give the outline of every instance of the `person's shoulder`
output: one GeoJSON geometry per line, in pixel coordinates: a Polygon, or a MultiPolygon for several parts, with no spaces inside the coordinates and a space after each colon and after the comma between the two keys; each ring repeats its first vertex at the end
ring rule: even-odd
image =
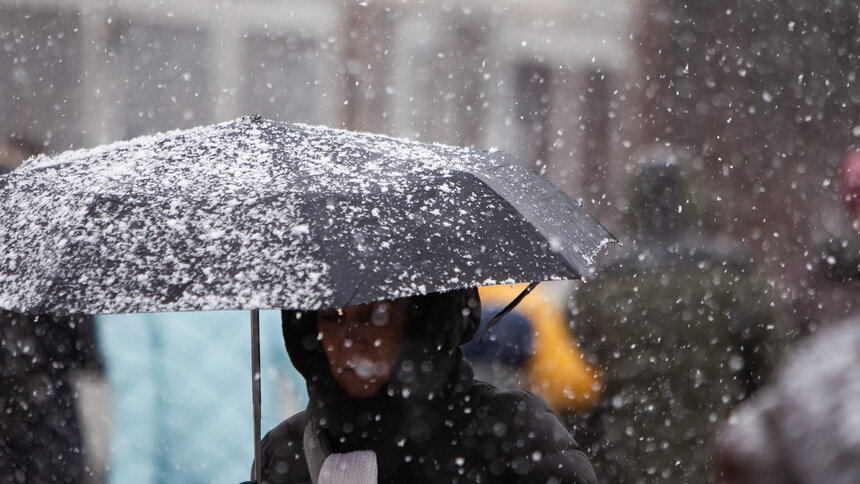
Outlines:
{"type": "Polygon", "coordinates": [[[552,413],[549,406],[540,396],[526,391],[514,389],[502,389],[488,383],[476,381],[471,392],[477,416],[491,421],[504,422],[506,427],[515,431],[525,431],[542,433],[547,432],[552,435],[553,439],[562,441],[570,439],[570,434],[552,413]]]}
{"type": "Polygon", "coordinates": [[[303,411],[285,420],[267,433],[262,442],[264,446],[268,443],[268,445],[275,445],[280,442],[296,440],[294,441],[302,442],[304,430],[306,423],[306,413],[303,411]]]}
{"type": "Polygon", "coordinates": [[[543,399],[537,395],[523,390],[500,388],[492,384],[476,380],[473,385],[470,394],[471,398],[475,398],[476,406],[488,406],[503,413],[513,415],[524,412],[539,410],[544,410],[549,411],[549,407],[543,399]]]}
{"type": "Polygon", "coordinates": [[[514,476],[531,476],[542,482],[550,481],[565,483],[596,483],[593,470],[587,458],[569,432],[552,413],[549,407],[541,397],[526,391],[509,389],[501,389],[484,382],[475,382],[471,394],[475,403],[473,411],[479,423],[480,433],[486,436],[483,442],[484,446],[492,441],[496,441],[504,461],[514,476]]]}
{"type": "Polygon", "coordinates": [[[305,459],[303,445],[303,437],[306,420],[305,412],[300,412],[281,423],[266,434],[261,443],[263,476],[271,483],[290,482],[300,482],[307,474],[307,465],[305,459]]]}

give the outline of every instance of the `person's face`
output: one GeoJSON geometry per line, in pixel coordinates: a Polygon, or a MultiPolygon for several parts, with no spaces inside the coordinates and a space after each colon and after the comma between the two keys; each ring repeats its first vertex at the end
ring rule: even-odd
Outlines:
{"type": "Polygon", "coordinates": [[[408,299],[400,299],[395,301],[385,301],[350,307],[344,309],[318,312],[317,323],[332,375],[348,395],[359,398],[366,398],[377,394],[388,379],[391,371],[400,355],[402,345],[408,322],[408,299]]]}

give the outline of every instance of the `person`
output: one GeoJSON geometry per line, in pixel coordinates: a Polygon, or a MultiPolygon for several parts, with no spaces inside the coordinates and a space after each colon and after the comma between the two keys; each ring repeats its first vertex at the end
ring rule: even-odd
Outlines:
{"type": "Polygon", "coordinates": [[[810,263],[806,277],[800,281],[800,296],[796,299],[796,311],[801,321],[801,326],[805,333],[811,333],[829,324],[860,315],[860,149],[851,149],[844,157],[841,168],[841,181],[840,194],[845,204],[846,212],[826,230],[822,231],[821,238],[810,252],[816,257],[810,263]]]}
{"type": "Polygon", "coordinates": [[[834,484],[852,484],[860,482],[860,422],[857,411],[860,406],[860,317],[856,317],[827,326],[801,343],[792,357],[782,364],[773,382],[734,410],[718,439],[720,465],[726,484],[771,484],[784,483],[807,484],[825,483],[834,484]]]}
{"type": "Polygon", "coordinates": [[[849,150],[843,159],[841,170],[841,189],[844,201],[851,217],[854,221],[855,228],[860,232],[860,147],[849,150]]]}
{"type": "Polygon", "coordinates": [[[294,365],[305,378],[309,397],[308,408],[282,423],[263,438],[261,463],[263,483],[392,482],[549,482],[596,483],[590,463],[575,441],[539,397],[519,390],[503,390],[475,380],[460,346],[472,338],[480,320],[480,300],[475,288],[383,301],[331,311],[283,311],[282,324],[287,351],[294,365]]]}
{"type": "MultiPolygon", "coordinates": [[[[0,482],[98,482],[100,475],[99,462],[104,462],[92,450],[87,437],[97,423],[84,418],[80,399],[86,396],[90,402],[98,392],[103,368],[95,332],[91,318],[80,316],[61,317],[29,315],[2,310],[0,314],[0,457],[0,482]]],[[[28,143],[10,142],[0,144],[0,170],[9,172],[22,161],[35,153],[28,143]]]]}
{"type": "Polygon", "coordinates": [[[0,482],[62,482],[79,483],[92,479],[95,471],[87,465],[80,411],[77,400],[76,379],[86,372],[101,373],[101,366],[90,319],[83,317],[56,318],[48,316],[32,316],[0,310],[0,375],[2,382],[0,393],[0,482]]]}
{"type": "Polygon", "coordinates": [[[695,233],[686,217],[691,211],[677,158],[671,151],[657,150],[646,153],[635,179],[630,211],[637,236],[626,253],[598,268],[595,276],[575,293],[574,329],[591,361],[597,364],[604,374],[603,396],[595,410],[580,423],[585,437],[580,438],[595,452],[595,471],[610,482],[643,482],[663,479],[678,482],[714,482],[717,476],[713,458],[716,432],[733,407],[759,386],[784,350],[793,331],[777,299],[743,256],[695,233]]]}
{"type": "MultiPolygon", "coordinates": [[[[198,312],[147,313],[97,316],[96,323],[100,340],[103,344],[107,378],[111,386],[114,421],[108,482],[188,483],[237,482],[243,479],[253,452],[253,428],[251,391],[249,314],[244,311],[202,311],[198,312]]],[[[280,316],[278,311],[260,311],[260,317],[263,426],[270,428],[299,409],[306,399],[297,374],[290,367],[280,345],[280,316]]]]}

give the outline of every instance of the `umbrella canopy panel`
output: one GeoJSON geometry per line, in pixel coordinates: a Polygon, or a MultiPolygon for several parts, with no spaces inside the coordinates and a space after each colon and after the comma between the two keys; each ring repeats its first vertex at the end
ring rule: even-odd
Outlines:
{"type": "Polygon", "coordinates": [[[0,307],[22,312],[64,314],[279,308],[314,309],[338,307],[389,298],[505,282],[577,278],[611,236],[561,191],[501,152],[479,152],[317,127],[272,122],[256,117],[244,117],[228,123],[150,136],[90,149],[34,158],[0,180],[0,307]]]}

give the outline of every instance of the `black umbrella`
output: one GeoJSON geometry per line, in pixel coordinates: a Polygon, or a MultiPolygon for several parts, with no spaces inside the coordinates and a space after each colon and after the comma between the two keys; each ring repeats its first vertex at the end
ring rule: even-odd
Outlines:
{"type": "Polygon", "coordinates": [[[268,308],[311,310],[349,306],[379,300],[498,283],[578,278],[601,248],[615,239],[564,193],[501,151],[477,152],[447,146],[421,144],[380,136],[245,117],[223,124],[170,132],[94,148],[34,158],[0,180],[0,307],[24,313],[85,314],[202,310],[249,309],[255,322],[256,310],[268,308]]]}

